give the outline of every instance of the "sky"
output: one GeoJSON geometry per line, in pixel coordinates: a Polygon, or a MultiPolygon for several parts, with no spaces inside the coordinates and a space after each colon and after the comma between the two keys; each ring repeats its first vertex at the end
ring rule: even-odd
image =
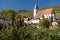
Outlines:
{"type": "Polygon", "coordinates": [[[34,4],[37,3],[38,4],[39,9],[40,8],[43,8],[48,6],[52,6],[59,5],[60,4],[60,0],[37,0],[38,1],[36,2],[36,0],[4,0],[0,0],[0,10],[8,9],[19,10],[33,10],[34,8],[34,4]]]}

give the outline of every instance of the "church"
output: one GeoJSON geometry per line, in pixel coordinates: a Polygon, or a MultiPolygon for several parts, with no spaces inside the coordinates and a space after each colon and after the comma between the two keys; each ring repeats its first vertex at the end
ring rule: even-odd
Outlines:
{"type": "Polygon", "coordinates": [[[35,4],[33,12],[35,12],[33,14],[33,18],[28,21],[27,22],[28,19],[27,17],[24,21],[25,23],[29,22],[27,23],[39,23],[40,20],[44,18],[42,17],[49,19],[51,18],[52,22],[55,22],[56,20],[56,16],[54,10],[54,8],[49,8],[42,10],[38,10],[38,6],[39,5],[35,4]]]}

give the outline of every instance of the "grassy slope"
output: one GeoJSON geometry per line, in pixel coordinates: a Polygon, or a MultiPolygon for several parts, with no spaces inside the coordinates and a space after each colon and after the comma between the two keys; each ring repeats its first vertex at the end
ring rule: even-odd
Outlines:
{"type": "Polygon", "coordinates": [[[21,15],[25,17],[32,18],[33,16],[33,11],[29,10],[19,10],[17,11],[19,15],[21,15]]]}
{"type": "MultiPolygon", "coordinates": [[[[24,10],[19,10],[18,13],[21,13],[19,14],[30,18],[33,17],[33,11],[24,10]]],[[[55,9],[56,17],[56,18],[60,18],[60,5],[56,5],[58,6],[52,6],[44,8],[38,8],[41,10],[52,7],[53,8],[55,9]]]]}

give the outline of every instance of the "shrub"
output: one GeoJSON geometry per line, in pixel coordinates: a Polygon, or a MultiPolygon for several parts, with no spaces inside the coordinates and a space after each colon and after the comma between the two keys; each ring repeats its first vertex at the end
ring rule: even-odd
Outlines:
{"type": "Polygon", "coordinates": [[[60,20],[56,21],[58,22],[58,27],[60,27],[60,20]]]}
{"type": "Polygon", "coordinates": [[[40,19],[39,25],[44,27],[49,28],[50,25],[50,21],[47,19],[42,19],[41,21],[40,19]]]}

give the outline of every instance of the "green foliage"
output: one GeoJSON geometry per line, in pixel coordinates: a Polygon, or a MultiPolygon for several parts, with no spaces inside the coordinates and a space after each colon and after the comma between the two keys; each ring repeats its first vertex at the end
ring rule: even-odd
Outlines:
{"type": "Polygon", "coordinates": [[[59,31],[57,30],[43,30],[37,29],[31,24],[26,24],[26,26],[24,27],[14,27],[10,26],[12,27],[6,27],[5,29],[1,28],[4,30],[0,30],[0,40],[60,40],[60,38],[59,31]]]}
{"type": "Polygon", "coordinates": [[[57,20],[58,26],[59,28],[60,26],[60,20],[57,20]]]}
{"type": "Polygon", "coordinates": [[[40,19],[39,25],[44,27],[49,28],[50,25],[50,21],[47,19],[42,19],[41,21],[40,19]]]}
{"type": "MultiPolygon", "coordinates": [[[[0,24],[0,28],[2,29],[0,30],[0,40],[60,40],[60,34],[59,34],[60,31],[57,30],[49,30],[49,29],[48,30],[41,30],[34,27],[34,25],[31,24],[25,24],[23,21],[25,20],[23,20],[24,17],[28,17],[28,18],[31,18],[34,17],[32,16],[33,15],[33,12],[32,11],[20,11],[19,14],[16,14],[16,12],[14,10],[9,9],[1,11],[0,14],[3,14],[4,16],[7,16],[9,18],[9,20],[12,20],[12,26],[8,26],[8,27],[5,24],[0,24]],[[17,19],[19,19],[19,21],[15,20],[16,16],[18,16],[18,18],[17,19]],[[16,22],[16,24],[15,24],[16,26],[14,26],[14,22],[16,22]]],[[[50,25],[50,21],[46,19],[44,19],[40,21],[39,25],[46,27],[46,28],[49,28],[49,25],[50,25]]],[[[57,16],[58,15],[57,13],[60,13],[59,11],[60,9],[58,7],[54,7],[55,8],[55,11],[57,16]]],[[[60,25],[60,22],[59,25],[60,25]]],[[[59,16],[57,18],[58,18],[59,16]]],[[[18,12],[17,12],[18,13],[18,12]]]]}
{"type": "Polygon", "coordinates": [[[4,15],[2,16],[7,16],[9,20],[13,21],[12,22],[12,25],[14,25],[14,24],[16,13],[14,10],[10,9],[5,9],[7,10],[3,10],[1,13],[4,15]]]}
{"type": "Polygon", "coordinates": [[[16,21],[16,25],[17,27],[21,27],[25,25],[23,16],[19,15],[18,17],[17,15],[16,21]]]}
{"type": "Polygon", "coordinates": [[[4,30],[6,27],[6,25],[1,23],[0,24],[0,30],[4,30]]]}

